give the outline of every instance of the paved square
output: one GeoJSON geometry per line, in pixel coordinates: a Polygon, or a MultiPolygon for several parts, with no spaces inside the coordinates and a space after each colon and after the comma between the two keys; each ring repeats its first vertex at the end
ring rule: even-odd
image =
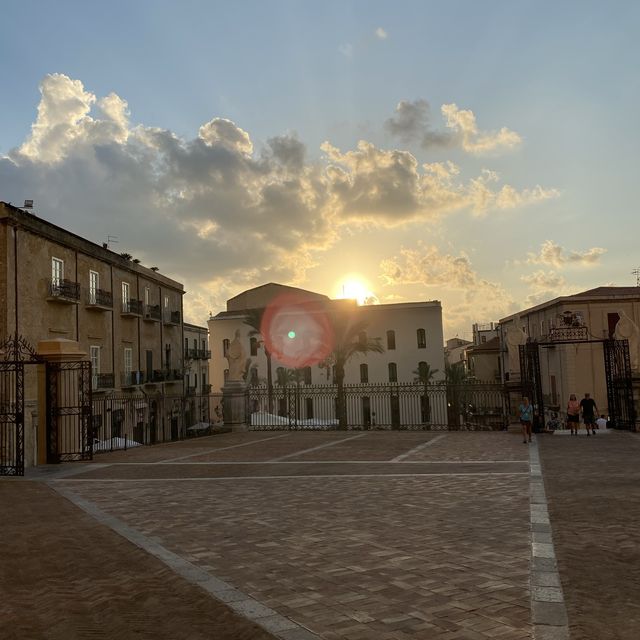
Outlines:
{"type": "Polygon", "coordinates": [[[268,433],[226,434],[190,442],[100,456],[82,473],[51,482],[53,486],[89,502],[142,536],[322,638],[376,639],[431,638],[437,639],[530,638],[532,633],[529,582],[531,552],[528,449],[512,434],[380,432],[268,433]]]}

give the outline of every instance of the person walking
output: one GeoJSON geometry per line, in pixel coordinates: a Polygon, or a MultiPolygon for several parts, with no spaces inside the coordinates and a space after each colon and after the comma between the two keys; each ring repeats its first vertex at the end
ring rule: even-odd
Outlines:
{"type": "Polygon", "coordinates": [[[595,424],[597,412],[597,407],[595,401],[591,398],[589,393],[585,393],[585,397],[580,402],[580,407],[588,437],[590,435],[589,428],[595,436],[595,424]]]}
{"type": "Polygon", "coordinates": [[[577,400],[575,394],[571,394],[567,406],[567,424],[571,431],[571,435],[578,435],[579,422],[580,410],[580,404],[577,400]]]}
{"type": "Polygon", "coordinates": [[[522,426],[523,438],[523,443],[531,442],[532,425],[533,417],[533,405],[530,404],[528,397],[524,396],[523,395],[522,402],[519,406],[520,420],[522,426]]]}

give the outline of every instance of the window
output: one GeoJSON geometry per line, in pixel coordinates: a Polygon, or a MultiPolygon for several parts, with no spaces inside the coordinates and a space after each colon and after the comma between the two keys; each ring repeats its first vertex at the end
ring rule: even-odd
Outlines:
{"type": "Polygon", "coordinates": [[[100,346],[90,346],[90,355],[92,371],[92,388],[95,389],[98,387],[98,376],[100,372],[100,346]]]}
{"type": "Polygon", "coordinates": [[[482,344],[486,343],[487,339],[486,335],[482,335],[481,338],[481,342],[482,344]]]}
{"type": "Polygon", "coordinates": [[[189,348],[188,345],[188,338],[185,338],[184,348],[185,352],[185,357],[187,353],[189,348]]]}
{"type": "Polygon", "coordinates": [[[257,367],[252,367],[251,370],[250,383],[255,386],[259,384],[258,371],[257,367]]]}
{"type": "Polygon", "coordinates": [[[164,299],[164,306],[165,310],[168,310],[169,306],[169,296],[165,296],[164,299]]]}
{"type": "Polygon", "coordinates": [[[396,348],[395,331],[393,330],[388,330],[387,333],[387,349],[390,350],[395,350],[396,348]]]}
{"type": "Polygon", "coordinates": [[[197,338],[193,338],[193,347],[194,351],[197,350],[197,338]]]}
{"type": "Polygon", "coordinates": [[[429,380],[427,380],[428,370],[428,366],[427,362],[423,361],[422,361],[418,363],[418,371],[419,377],[421,382],[429,382],[429,380]]]}
{"type": "Polygon", "coordinates": [[[223,357],[226,357],[229,347],[230,343],[229,339],[225,339],[222,341],[223,357]]]}
{"type": "Polygon", "coordinates": [[[165,367],[166,371],[171,369],[171,347],[170,343],[166,343],[165,348],[165,367]]]}
{"type": "Polygon", "coordinates": [[[63,260],[53,257],[52,258],[52,275],[51,277],[53,286],[60,286],[62,281],[64,278],[64,264],[63,260]]]}
{"type": "Polygon", "coordinates": [[[146,350],[145,355],[146,353],[146,365],[147,381],[151,381],[153,377],[153,350],[146,350]]]}
{"type": "Polygon", "coordinates": [[[229,375],[229,369],[225,369],[224,372],[224,382],[227,383],[229,375]]]}
{"type": "Polygon", "coordinates": [[[364,363],[360,365],[360,382],[363,383],[367,383],[369,382],[368,375],[368,365],[364,363]]]}
{"type": "Polygon", "coordinates": [[[149,286],[145,286],[144,291],[144,303],[147,308],[150,304],[150,288],[149,286]]]}
{"type": "Polygon", "coordinates": [[[609,339],[613,339],[616,326],[620,318],[619,314],[616,312],[614,313],[608,313],[607,315],[608,335],[609,339]]]}
{"type": "Polygon", "coordinates": [[[201,377],[202,379],[202,384],[203,390],[205,386],[206,388],[206,378],[207,374],[206,373],[202,373],[201,377]]]}
{"type": "Polygon", "coordinates": [[[122,282],[122,299],[123,309],[125,312],[129,310],[130,292],[130,285],[126,282],[122,282]]]}
{"type": "Polygon", "coordinates": [[[417,330],[417,347],[421,349],[426,347],[426,334],[425,329],[421,328],[417,330]]]}
{"type": "Polygon", "coordinates": [[[253,356],[257,356],[258,345],[258,341],[255,337],[251,337],[250,340],[250,355],[253,356]]]}
{"type": "Polygon", "coordinates": [[[308,366],[303,369],[303,376],[304,384],[308,385],[312,384],[312,372],[311,367],[308,366]]]}
{"type": "Polygon", "coordinates": [[[392,362],[388,364],[389,382],[397,382],[397,364],[393,362],[392,362]]]}
{"type": "Polygon", "coordinates": [[[124,350],[124,372],[125,384],[131,384],[132,372],[132,348],[126,347],[124,350]]]}
{"type": "Polygon", "coordinates": [[[89,272],[89,300],[90,304],[96,304],[97,294],[99,287],[99,273],[91,270],[89,272]]]}
{"type": "Polygon", "coordinates": [[[194,373],[194,388],[197,389],[198,385],[198,374],[196,373],[194,373]]]}

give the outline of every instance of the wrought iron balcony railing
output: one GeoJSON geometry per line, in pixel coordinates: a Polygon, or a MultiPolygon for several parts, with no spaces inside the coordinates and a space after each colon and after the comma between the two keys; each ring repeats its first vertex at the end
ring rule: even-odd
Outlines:
{"type": "Polygon", "coordinates": [[[90,290],[88,296],[87,305],[90,307],[111,309],[113,306],[113,299],[112,292],[99,289],[94,290],[90,290]]]}
{"type": "Polygon", "coordinates": [[[210,359],[211,357],[211,350],[199,349],[198,352],[198,358],[201,359],[210,359]]]}
{"type": "Polygon", "coordinates": [[[125,372],[121,374],[121,386],[126,387],[137,386],[143,384],[144,375],[142,371],[132,371],[130,372],[125,372]]]}
{"type": "Polygon", "coordinates": [[[198,354],[199,350],[195,348],[190,348],[186,350],[185,351],[185,357],[188,359],[198,359],[198,354]]]}
{"type": "Polygon", "coordinates": [[[196,393],[196,387],[194,386],[187,386],[186,391],[187,395],[195,395],[196,393]]]}
{"type": "Polygon", "coordinates": [[[113,373],[105,373],[101,374],[92,374],[92,388],[95,390],[105,389],[109,389],[114,388],[115,384],[115,377],[113,373]]]}
{"type": "Polygon", "coordinates": [[[150,321],[159,322],[161,319],[161,310],[160,305],[145,305],[144,315],[144,319],[150,321]]]}
{"type": "Polygon", "coordinates": [[[143,304],[141,300],[130,299],[123,301],[122,306],[122,315],[143,316],[143,304]]]}
{"type": "Polygon", "coordinates": [[[180,311],[165,311],[163,322],[167,325],[179,325],[181,316],[180,311]]]}
{"type": "Polygon", "coordinates": [[[79,302],[80,296],[80,287],[79,283],[62,279],[49,279],[49,295],[50,299],[61,300],[59,301],[75,303],[79,302]]]}

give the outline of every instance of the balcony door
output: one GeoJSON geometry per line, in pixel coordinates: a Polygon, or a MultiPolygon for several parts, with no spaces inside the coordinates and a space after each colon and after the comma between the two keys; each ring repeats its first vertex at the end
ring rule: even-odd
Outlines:
{"type": "Polygon", "coordinates": [[[100,371],[100,346],[90,346],[91,369],[92,377],[92,389],[98,389],[98,378],[100,371]]]}
{"type": "Polygon", "coordinates": [[[90,304],[96,304],[97,296],[97,291],[99,288],[99,273],[93,271],[88,272],[90,276],[89,289],[89,300],[90,304]]]}
{"type": "Polygon", "coordinates": [[[54,257],[52,260],[52,275],[51,277],[53,286],[58,287],[60,286],[64,278],[64,261],[54,257]]]}

